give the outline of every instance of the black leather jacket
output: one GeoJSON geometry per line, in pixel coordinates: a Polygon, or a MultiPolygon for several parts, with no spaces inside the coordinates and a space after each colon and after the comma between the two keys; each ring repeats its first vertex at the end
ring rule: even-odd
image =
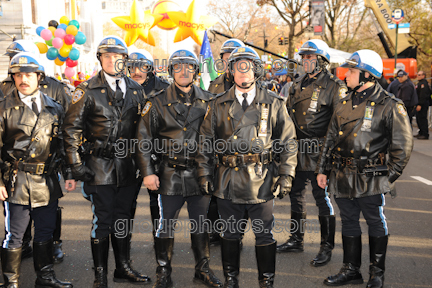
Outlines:
{"type": "Polygon", "coordinates": [[[228,90],[233,86],[234,86],[233,78],[232,76],[227,78],[226,75],[228,74],[224,73],[220,75],[217,78],[210,82],[208,89],[209,92],[215,94],[219,94],[224,92],[228,90]]]}
{"type": "Polygon", "coordinates": [[[252,204],[263,203],[274,198],[278,191],[273,194],[274,185],[278,176],[283,175],[295,176],[295,169],[297,162],[297,151],[295,144],[295,128],[288,114],[283,100],[273,93],[257,85],[255,98],[245,112],[236,98],[234,87],[214,99],[201,127],[200,145],[196,159],[198,163],[198,176],[214,176],[215,197],[229,199],[234,203],[243,204],[252,204]],[[270,161],[270,163],[262,163],[261,167],[256,163],[244,164],[237,167],[228,167],[217,161],[222,155],[255,154],[262,152],[271,151],[276,141],[283,144],[289,143],[294,144],[294,149],[287,148],[280,151],[278,161],[270,161]],[[217,142],[227,143],[227,149],[214,144],[217,142]],[[268,111],[267,121],[262,120],[264,110],[268,111]],[[221,156],[216,156],[216,152],[220,152],[221,156]],[[267,129],[260,129],[264,124],[267,129]],[[250,149],[244,148],[246,143],[250,149]],[[217,151],[208,148],[215,147],[217,151]]]}
{"type": "Polygon", "coordinates": [[[322,151],[317,166],[316,173],[324,174],[326,167],[331,167],[328,192],[342,198],[357,198],[390,192],[395,196],[395,181],[402,173],[409,160],[413,147],[413,140],[412,131],[406,109],[402,101],[383,89],[380,85],[375,84],[374,90],[369,98],[361,103],[356,109],[352,110],[352,94],[340,101],[331,120],[322,151]],[[379,168],[379,167],[388,168],[388,176],[372,176],[365,174],[365,168],[369,170],[379,168]],[[380,153],[388,155],[382,164],[379,160],[380,153]]]}
{"type": "Polygon", "coordinates": [[[287,108],[291,118],[296,126],[296,134],[299,141],[299,147],[297,171],[315,171],[318,158],[321,147],[318,143],[322,143],[324,137],[335,108],[341,98],[345,96],[347,89],[344,83],[338,78],[327,72],[323,71],[318,75],[316,80],[302,89],[302,82],[304,78],[309,76],[306,74],[296,79],[289,91],[289,95],[287,99],[287,108]]]}
{"type": "MultiPolygon", "coordinates": [[[[65,112],[67,111],[71,102],[71,92],[67,85],[52,77],[47,76],[43,79],[40,84],[40,89],[41,91],[61,104],[65,112]]],[[[0,89],[1,89],[4,95],[9,95],[15,88],[14,83],[10,77],[5,78],[0,85],[0,89]]]]}
{"type": "Polygon", "coordinates": [[[181,195],[185,197],[197,195],[201,195],[197,180],[196,164],[194,164],[199,136],[199,130],[208,106],[208,101],[214,95],[194,85],[192,87],[194,95],[194,99],[189,107],[179,101],[174,82],[166,89],[157,94],[147,103],[142,115],[138,128],[137,137],[140,143],[143,141],[151,141],[155,149],[151,150],[147,149],[138,152],[136,156],[138,165],[143,176],[157,174],[160,180],[160,186],[158,190],[153,192],[165,195],[181,195]],[[151,160],[151,153],[158,155],[159,168],[157,172],[151,160]]]}
{"type": "Polygon", "coordinates": [[[119,187],[133,185],[136,179],[136,167],[134,161],[129,152],[122,148],[116,151],[115,144],[120,142],[130,148],[132,144],[130,140],[135,137],[137,122],[140,117],[141,110],[145,103],[145,99],[142,86],[129,78],[125,78],[127,90],[124,99],[124,103],[120,113],[112,103],[114,95],[101,70],[98,75],[80,84],[74,92],[72,104],[66,115],[63,127],[65,138],[65,145],[68,164],[73,165],[85,165],[96,174],[93,180],[86,184],[93,185],[107,185],[114,184],[119,187]],[[83,147],[89,147],[91,155],[86,151],[84,158],[79,153],[83,138],[87,140],[83,147]],[[99,152],[105,154],[100,156],[99,152]]]}
{"type": "MultiPolygon", "coordinates": [[[[61,127],[64,115],[62,106],[41,92],[42,108],[38,118],[28,106],[21,101],[15,88],[9,95],[0,101],[0,138],[1,156],[0,163],[1,169],[0,186],[6,186],[8,193],[7,202],[22,205],[29,205],[33,208],[45,206],[63,196],[57,173],[61,167],[65,156],[63,146],[61,127]],[[27,167],[32,166],[34,170],[30,172],[22,167],[25,162],[27,167]],[[13,172],[16,168],[17,173],[15,178],[13,172]]],[[[63,168],[63,176],[67,179],[71,179],[70,174],[63,168]]]]}

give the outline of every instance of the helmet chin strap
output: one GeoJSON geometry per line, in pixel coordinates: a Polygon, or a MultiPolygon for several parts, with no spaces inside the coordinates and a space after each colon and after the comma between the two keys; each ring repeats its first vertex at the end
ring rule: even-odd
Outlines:
{"type": "Polygon", "coordinates": [[[29,97],[37,93],[38,91],[39,93],[40,88],[38,84],[38,87],[30,93],[27,95],[23,94],[25,93],[19,92],[25,96],[24,98],[29,97]]]}
{"type": "Polygon", "coordinates": [[[373,82],[374,80],[375,79],[371,76],[367,77],[366,79],[365,74],[365,72],[364,71],[360,71],[359,76],[359,85],[358,85],[352,89],[353,92],[357,92],[357,90],[361,88],[364,85],[369,82],[373,82]]]}
{"type": "Polygon", "coordinates": [[[175,79],[174,77],[174,82],[179,86],[185,88],[192,86],[192,85],[194,81],[193,79],[189,84],[185,85],[182,85],[178,83],[175,79]]]}
{"type": "Polygon", "coordinates": [[[248,89],[256,82],[255,78],[254,80],[247,82],[242,82],[240,86],[237,82],[234,81],[236,86],[242,89],[248,89]]]}

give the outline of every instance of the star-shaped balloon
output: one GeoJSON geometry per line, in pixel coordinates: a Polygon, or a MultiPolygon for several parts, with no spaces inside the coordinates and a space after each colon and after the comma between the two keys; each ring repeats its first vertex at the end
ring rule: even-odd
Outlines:
{"type": "Polygon", "coordinates": [[[198,45],[202,45],[205,30],[218,22],[216,18],[209,16],[200,15],[198,10],[195,4],[195,0],[193,0],[189,6],[186,13],[182,12],[175,11],[167,12],[169,17],[178,27],[174,40],[174,43],[179,42],[186,39],[186,38],[191,37],[198,45]]]}
{"type": "Polygon", "coordinates": [[[112,21],[122,29],[126,31],[126,34],[124,39],[127,46],[131,46],[139,39],[155,47],[155,41],[153,36],[149,30],[153,27],[164,18],[162,15],[157,15],[151,14],[150,9],[144,12],[141,8],[139,4],[134,0],[130,12],[130,16],[121,16],[112,18],[112,21]]]}

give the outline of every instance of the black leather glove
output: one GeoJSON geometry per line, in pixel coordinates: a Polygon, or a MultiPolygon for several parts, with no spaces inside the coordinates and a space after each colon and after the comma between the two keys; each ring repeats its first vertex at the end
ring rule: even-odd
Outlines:
{"type": "Polygon", "coordinates": [[[87,182],[92,180],[94,178],[95,174],[94,172],[87,167],[82,164],[78,164],[71,167],[71,171],[73,176],[73,179],[77,181],[79,180],[83,182],[87,182]]]}
{"type": "Polygon", "coordinates": [[[214,191],[213,181],[211,177],[209,176],[200,176],[198,180],[201,192],[204,195],[211,195],[214,191]]]}
{"type": "Polygon", "coordinates": [[[276,183],[274,187],[273,193],[276,192],[277,188],[280,187],[280,191],[278,195],[277,194],[278,198],[282,199],[291,191],[292,183],[293,178],[291,176],[287,175],[280,175],[280,176],[276,183]]]}

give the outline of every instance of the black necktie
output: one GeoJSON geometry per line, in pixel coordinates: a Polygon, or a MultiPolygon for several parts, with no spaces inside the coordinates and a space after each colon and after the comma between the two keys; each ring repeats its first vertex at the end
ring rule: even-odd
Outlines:
{"type": "Polygon", "coordinates": [[[39,115],[39,110],[36,103],[36,97],[32,97],[31,99],[32,103],[32,108],[33,112],[37,115],[39,115]]]}
{"type": "Polygon", "coordinates": [[[245,112],[246,110],[247,109],[249,105],[246,98],[247,98],[248,94],[247,93],[243,93],[242,95],[244,98],[242,102],[242,107],[245,112]]]}
{"type": "Polygon", "coordinates": [[[119,84],[120,80],[116,80],[116,85],[115,98],[116,106],[118,107],[122,107],[123,105],[123,93],[120,88],[119,84]]]}

